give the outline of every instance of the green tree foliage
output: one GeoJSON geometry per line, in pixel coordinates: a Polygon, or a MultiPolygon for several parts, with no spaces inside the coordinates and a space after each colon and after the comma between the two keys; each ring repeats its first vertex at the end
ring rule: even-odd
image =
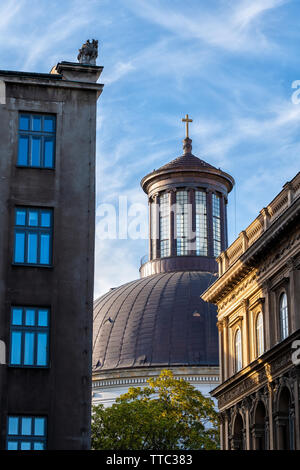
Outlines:
{"type": "Polygon", "coordinates": [[[163,370],[158,378],[148,379],[148,387],[131,387],[127,393],[119,397],[111,407],[105,408],[101,405],[94,406],[92,420],[92,448],[98,450],[136,450],[215,449],[219,448],[218,414],[215,410],[213,400],[205,397],[191,385],[183,379],[176,379],[170,370],[163,370]]]}

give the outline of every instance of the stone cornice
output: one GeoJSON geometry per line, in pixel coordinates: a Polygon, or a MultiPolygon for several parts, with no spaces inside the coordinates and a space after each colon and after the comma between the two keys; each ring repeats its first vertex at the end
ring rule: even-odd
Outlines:
{"type": "MultiPolygon", "coordinates": [[[[130,378],[106,379],[102,380],[98,380],[94,377],[92,384],[92,388],[95,389],[105,387],[111,387],[128,385],[131,386],[143,385],[143,386],[147,385],[147,380],[152,377],[148,377],[130,378]]],[[[217,384],[220,380],[218,375],[216,376],[198,376],[192,375],[186,376],[182,375],[178,376],[176,374],[175,379],[182,379],[189,382],[213,384],[217,384]]]]}
{"type": "Polygon", "coordinates": [[[287,208],[272,224],[267,230],[263,232],[259,238],[225,271],[214,284],[207,289],[201,296],[206,302],[217,303],[228,294],[229,291],[244,278],[252,270],[259,264],[259,256],[273,243],[274,239],[278,239],[289,224],[299,220],[300,210],[300,198],[297,198],[290,207],[287,208]]]}
{"type": "Polygon", "coordinates": [[[100,95],[105,85],[98,83],[90,82],[65,80],[61,79],[61,75],[49,74],[33,74],[31,73],[27,75],[23,72],[18,74],[14,73],[6,75],[0,71],[0,76],[5,82],[10,83],[21,85],[27,84],[26,86],[30,85],[39,86],[53,87],[58,88],[64,88],[81,89],[95,91],[100,95]]]}
{"type": "Polygon", "coordinates": [[[167,369],[172,371],[175,378],[182,378],[192,383],[204,383],[217,385],[219,381],[219,367],[215,366],[170,366],[168,367],[158,367],[136,368],[132,368],[121,370],[115,370],[94,372],[92,378],[93,388],[139,385],[145,385],[148,378],[155,378],[159,376],[162,369],[167,369]]]}
{"type": "Polygon", "coordinates": [[[214,389],[211,393],[213,397],[217,398],[220,410],[230,406],[235,402],[242,400],[243,397],[246,396],[265,385],[273,382],[276,377],[284,371],[294,367],[291,360],[292,352],[291,343],[300,337],[300,330],[297,330],[285,340],[276,345],[246,367],[214,389]]]}

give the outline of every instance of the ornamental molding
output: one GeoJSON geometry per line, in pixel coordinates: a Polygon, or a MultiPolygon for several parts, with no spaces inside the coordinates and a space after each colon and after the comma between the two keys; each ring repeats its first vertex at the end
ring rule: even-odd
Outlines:
{"type": "Polygon", "coordinates": [[[276,279],[273,284],[272,282],[271,291],[275,291],[276,290],[280,287],[282,286],[286,286],[289,283],[290,279],[290,278],[283,273],[279,274],[276,279]]]}
{"type": "MultiPolygon", "coordinates": [[[[287,253],[293,249],[296,244],[300,241],[300,233],[300,232],[296,233],[287,241],[282,244],[278,249],[274,251],[267,257],[263,261],[262,265],[260,266],[259,273],[260,274],[266,273],[267,271],[272,269],[274,266],[278,267],[279,263],[287,253]]],[[[294,257],[289,257],[285,264],[290,268],[290,261],[294,257]]]]}
{"type": "Polygon", "coordinates": [[[258,298],[254,301],[254,302],[249,305],[249,310],[253,310],[257,308],[257,307],[261,307],[263,306],[265,302],[265,298],[264,297],[260,297],[258,298]]]}
{"type": "Polygon", "coordinates": [[[238,316],[233,319],[228,323],[228,327],[230,328],[237,323],[239,323],[240,324],[243,320],[243,316],[239,315],[241,316],[238,316]]]}
{"type": "MultiPolygon", "coordinates": [[[[278,270],[281,262],[288,252],[294,250],[298,247],[300,239],[300,233],[299,228],[295,228],[294,233],[285,238],[281,243],[281,247],[274,247],[274,241],[276,244],[277,234],[278,230],[283,230],[284,223],[281,228],[276,227],[276,230],[266,231],[269,235],[268,240],[264,240],[263,233],[253,242],[247,251],[234,259],[234,253],[230,253],[229,260],[232,260],[230,266],[210,288],[204,293],[203,297],[207,301],[212,302],[217,304],[223,300],[234,286],[247,276],[250,271],[257,269],[258,276],[265,276],[268,271],[274,268],[278,270]],[[262,248],[266,254],[266,243],[270,246],[271,255],[267,256],[265,255],[259,257],[262,248]],[[253,246],[259,242],[261,246],[253,246]]],[[[248,237],[253,237],[253,234],[248,233],[248,237]]],[[[231,246],[226,251],[227,255],[229,249],[233,247],[231,246]]],[[[236,243],[241,239],[237,238],[236,243]]]]}
{"type": "MultiPolygon", "coordinates": [[[[288,251],[291,251],[300,240],[300,232],[296,234],[278,250],[270,256],[265,259],[260,267],[254,273],[234,287],[230,293],[220,302],[218,307],[220,312],[240,296],[254,284],[256,283],[258,287],[263,288],[267,290],[276,289],[280,283],[288,282],[290,277],[285,273],[280,273],[273,284],[270,280],[260,281],[260,278],[275,266],[279,270],[279,261],[286,255],[288,251]]],[[[285,261],[284,265],[291,269],[299,269],[299,259],[295,256],[290,256],[287,261],[285,261]]]]}
{"type": "Polygon", "coordinates": [[[244,398],[244,394],[254,393],[257,386],[264,387],[269,385],[273,382],[276,388],[275,376],[287,367],[292,365],[291,360],[291,352],[289,350],[269,363],[264,364],[263,368],[258,371],[250,371],[251,376],[241,377],[238,379],[239,383],[235,385],[228,391],[220,394],[218,401],[219,408],[224,407],[233,401],[244,398]]]}
{"type": "MultiPolygon", "coordinates": [[[[154,377],[150,377],[136,378],[112,379],[94,380],[92,384],[92,388],[95,389],[105,387],[109,387],[129,385],[138,385],[142,384],[147,385],[147,380],[154,377]]],[[[220,381],[219,376],[175,376],[176,379],[182,379],[188,382],[207,383],[213,384],[217,386],[220,381]]]]}
{"type": "Polygon", "coordinates": [[[242,297],[241,301],[243,301],[247,300],[242,295],[244,292],[249,290],[249,288],[258,283],[257,282],[258,274],[259,273],[255,272],[252,275],[242,282],[236,287],[232,290],[230,294],[219,304],[219,312],[226,308],[228,304],[230,304],[235,300],[242,297]]]}

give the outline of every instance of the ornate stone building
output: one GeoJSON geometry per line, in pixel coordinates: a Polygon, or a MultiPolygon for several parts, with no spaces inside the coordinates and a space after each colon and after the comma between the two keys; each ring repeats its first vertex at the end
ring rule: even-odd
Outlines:
{"type": "Polygon", "coordinates": [[[217,259],[219,266],[219,279],[202,295],[203,299],[218,305],[218,320],[220,355],[221,383],[211,394],[217,398],[221,415],[221,441],[223,449],[300,449],[300,411],[299,407],[300,369],[300,270],[300,172],[292,180],[284,185],[283,189],[267,207],[262,209],[259,215],[251,224],[217,259]]]}
{"type": "Polygon", "coordinates": [[[182,155],[144,177],[141,183],[143,189],[148,196],[150,229],[149,240],[149,258],[140,268],[141,278],[110,291],[94,303],[93,384],[93,402],[111,405],[117,396],[127,391],[130,386],[146,384],[147,378],[158,375],[163,368],[171,369],[176,377],[183,377],[207,395],[219,383],[218,352],[218,335],[216,323],[216,307],[206,303],[198,296],[216,279],[217,265],[215,258],[227,245],[226,201],[234,183],[232,177],[193,155],[191,141],[187,136],[184,140],[184,151],[182,155]]]}

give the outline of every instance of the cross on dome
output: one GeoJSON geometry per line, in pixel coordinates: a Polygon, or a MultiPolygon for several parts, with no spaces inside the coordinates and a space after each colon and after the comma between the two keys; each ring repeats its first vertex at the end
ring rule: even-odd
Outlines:
{"type": "Polygon", "coordinates": [[[193,122],[193,121],[191,118],[190,120],[188,114],[186,114],[185,118],[182,118],[182,122],[185,122],[186,124],[186,138],[189,138],[189,123],[193,122]]]}

